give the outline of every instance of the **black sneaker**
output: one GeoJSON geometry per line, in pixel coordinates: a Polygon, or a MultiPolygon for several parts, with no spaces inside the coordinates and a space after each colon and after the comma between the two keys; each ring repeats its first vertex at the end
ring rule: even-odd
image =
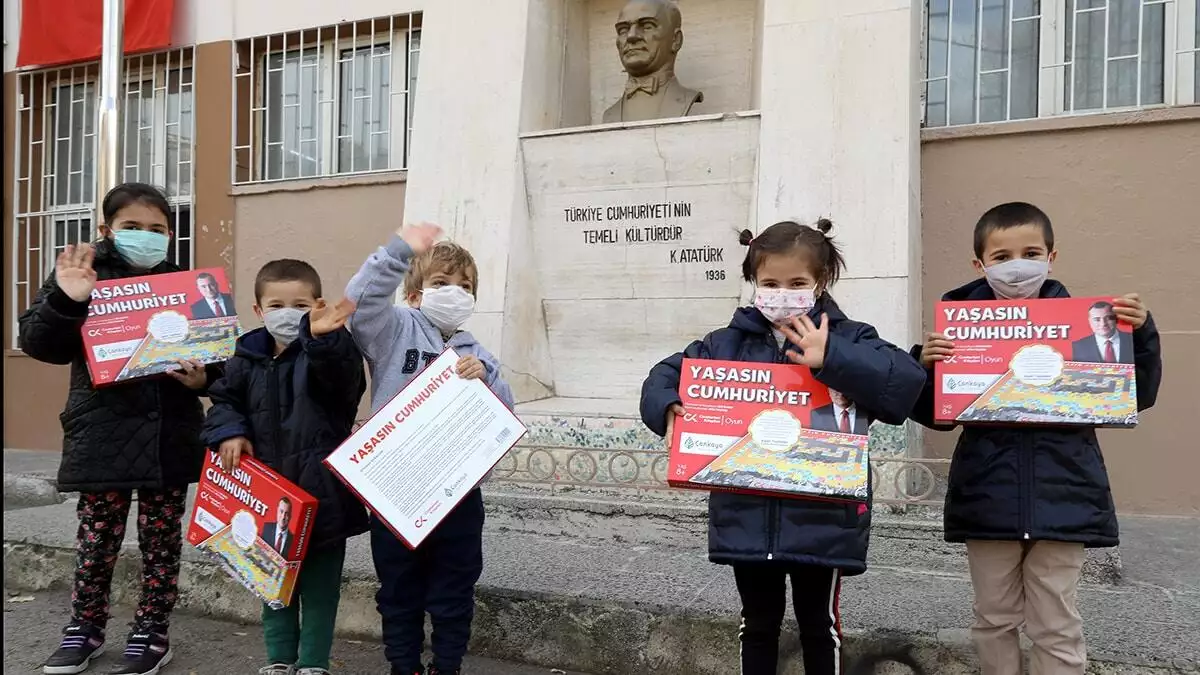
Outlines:
{"type": "Polygon", "coordinates": [[[458,669],[452,671],[443,671],[438,669],[432,665],[427,667],[426,675],[461,675],[462,670],[458,669]]]}
{"type": "Polygon", "coordinates": [[[420,669],[413,671],[408,671],[400,667],[392,666],[391,669],[391,675],[425,675],[424,669],[420,669]]]}
{"type": "Polygon", "coordinates": [[[162,667],[168,664],[173,656],[167,635],[153,632],[138,632],[134,631],[128,638],[122,660],[109,671],[109,675],[157,675],[162,667]]]}
{"type": "Polygon", "coordinates": [[[63,629],[63,637],[59,646],[46,662],[42,672],[49,675],[72,675],[84,672],[89,667],[91,660],[104,653],[105,643],[104,631],[88,623],[74,621],[63,629]]]}

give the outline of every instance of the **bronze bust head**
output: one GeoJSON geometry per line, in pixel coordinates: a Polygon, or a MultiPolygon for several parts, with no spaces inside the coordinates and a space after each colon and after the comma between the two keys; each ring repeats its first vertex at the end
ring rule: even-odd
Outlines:
{"type": "Polygon", "coordinates": [[[628,77],[624,93],[618,101],[605,111],[602,122],[637,121],[686,116],[695,103],[703,101],[703,93],[686,88],[676,80],[674,72],[675,61],[683,43],[680,11],[674,0],[630,0],[622,10],[615,25],[617,50],[628,77]]]}

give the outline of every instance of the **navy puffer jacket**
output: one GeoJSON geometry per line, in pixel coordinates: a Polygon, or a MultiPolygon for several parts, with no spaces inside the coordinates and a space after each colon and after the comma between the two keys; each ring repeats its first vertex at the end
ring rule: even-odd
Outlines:
{"type": "MultiPolygon", "coordinates": [[[[856,503],[756,496],[713,491],[709,499],[709,559],[720,564],[775,562],[790,565],[802,564],[841,569],[847,576],[865,572],[871,515],[869,507],[856,503]]],[[[813,373],[816,380],[847,395],[870,418],[893,424],[903,423],[925,382],[925,370],[906,353],[880,338],[872,326],[848,319],[832,299],[823,295],[810,315],[815,319],[825,312],[830,323],[824,366],[813,373]]],[[[799,349],[789,344],[780,349],[768,320],[754,307],[739,308],[728,327],[715,331],[653,367],[642,388],[641,415],[644,423],[655,433],[665,436],[667,408],[681,401],[678,391],[683,358],[709,359],[766,363],[789,363],[784,352],[799,349]]]]}
{"type": "Polygon", "coordinates": [[[307,316],[301,322],[300,337],[278,356],[274,356],[275,341],[263,327],[241,337],[234,357],[227,362],[225,376],[209,389],[213,404],[204,426],[204,441],[215,451],[223,441],[240,436],[251,440],[254,456],[319,500],[310,542],[315,550],[367,531],[368,523],[365,507],[322,461],[352,433],[359,404],[366,387],[363,359],[348,331],[344,328],[318,338],[312,337],[307,316]]]}
{"type": "MultiPolygon", "coordinates": [[[[945,503],[945,540],[955,543],[970,540],[1043,540],[1082,543],[1089,547],[1111,547],[1119,544],[1119,529],[1107,471],[1093,427],[964,426],[954,451],[945,503]]],[[[1161,357],[1159,337],[1151,317],[1133,335],[1139,411],[1154,405],[1161,379],[1161,357]]],[[[945,301],[984,301],[997,299],[985,280],[979,279],[943,295],[945,301]]],[[[954,426],[934,425],[933,377],[929,379],[911,418],[932,429],[951,430],[954,426]]],[[[1039,298],[1069,298],[1066,287],[1049,279],[1040,290],[1039,298]]],[[[911,350],[915,359],[921,356],[921,344],[911,350]]]]}

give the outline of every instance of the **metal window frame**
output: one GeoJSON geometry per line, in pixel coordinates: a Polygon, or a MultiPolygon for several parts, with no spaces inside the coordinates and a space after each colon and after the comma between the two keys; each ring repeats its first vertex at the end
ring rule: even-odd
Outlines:
{"type": "MultiPolygon", "coordinates": [[[[1142,103],[1142,44],[1145,24],[1139,24],[1137,54],[1115,57],[1108,55],[1108,31],[1109,21],[1105,21],[1105,65],[1102,84],[1103,104],[1098,108],[1075,109],[1074,102],[1068,103],[1068,94],[1073,94],[1066,72],[1074,60],[1067,61],[1065,31],[1067,0],[1041,0],[1040,14],[1020,19],[1013,18],[1014,1],[1009,3],[1009,58],[1007,67],[999,70],[1009,72],[1005,122],[1014,121],[1011,116],[1012,96],[1012,23],[1018,20],[1040,20],[1037,95],[1037,117],[1089,115],[1200,103],[1196,83],[1197,55],[1200,51],[1195,32],[1197,6],[1200,0],[1141,0],[1140,9],[1144,17],[1148,7],[1164,6],[1163,55],[1163,103],[1142,103]],[[1108,105],[1108,72],[1111,61],[1135,58],[1137,63],[1136,104],[1128,106],[1108,105]]],[[[946,120],[932,128],[996,122],[980,122],[981,94],[980,88],[983,75],[998,71],[983,71],[980,67],[979,52],[982,48],[982,0],[977,0],[975,91],[975,121],[967,123],[950,123],[951,54],[947,55],[946,76],[928,77],[928,41],[922,36],[922,125],[928,125],[926,93],[931,83],[944,80],[946,88],[946,120]]],[[[927,35],[931,13],[929,0],[924,0],[922,14],[922,35],[927,35]]],[[[1077,9],[1070,19],[1075,22],[1080,13],[1108,11],[1112,0],[1107,0],[1100,9],[1077,9]]],[[[953,2],[950,2],[948,49],[953,52],[953,2]]],[[[1078,39],[1073,39],[1073,48],[1078,49],[1078,39]]],[[[1078,30],[1072,30],[1072,36],[1078,36],[1078,30]]]]}
{"type": "MultiPolygon", "coordinates": [[[[273,183],[287,181],[323,179],[368,174],[406,171],[412,129],[410,107],[412,95],[414,53],[419,53],[420,12],[364,20],[343,25],[323,26],[241,40],[232,45],[235,52],[233,79],[235,91],[232,113],[236,131],[240,115],[245,114],[249,137],[246,144],[239,144],[236,132],[231,154],[231,178],[234,185],[273,183]],[[351,63],[352,79],[357,74],[354,56],[347,53],[374,49],[387,46],[390,77],[386,116],[389,126],[388,131],[371,134],[388,134],[388,166],[354,170],[353,148],[349,168],[340,166],[339,141],[354,136],[341,133],[341,106],[347,96],[354,96],[341,73],[343,64],[351,63]],[[288,107],[281,92],[268,91],[270,75],[275,72],[288,73],[287,62],[297,58],[302,63],[313,51],[317,55],[315,67],[301,65],[294,70],[310,67],[318,68],[316,102],[319,107],[317,137],[300,137],[298,145],[316,144],[319,154],[316,174],[291,174],[282,168],[277,176],[270,173],[271,148],[279,144],[286,152],[287,140],[270,141],[272,105],[288,107]],[[248,77],[250,101],[239,100],[239,79],[248,77]],[[245,153],[247,179],[239,180],[239,153],[245,153]],[[285,54],[280,69],[270,69],[270,59],[285,54]],[[359,32],[360,24],[368,24],[373,30],[359,32]],[[261,50],[256,47],[261,40],[266,45],[261,50]],[[243,51],[247,51],[250,60],[247,64],[243,51]],[[246,72],[239,72],[244,64],[248,67],[246,72]]],[[[298,114],[303,118],[304,101],[313,98],[309,91],[300,97],[298,114]]],[[[378,93],[373,91],[360,98],[372,104],[378,93]]],[[[378,58],[368,58],[371,79],[378,58]]]]}
{"type": "MultiPolygon", "coordinates": [[[[57,253],[70,242],[94,239],[98,231],[95,195],[87,196],[87,189],[95,190],[95,164],[98,151],[97,123],[80,138],[74,132],[74,124],[68,123],[70,137],[59,139],[58,122],[61,89],[72,91],[69,114],[74,115],[76,91],[83,90],[83,101],[90,101],[94,120],[99,113],[98,103],[100,74],[97,61],[49,68],[27,68],[18,70],[17,95],[14,102],[13,202],[11,266],[12,348],[17,348],[17,320],[52,270],[57,253]],[[84,178],[81,201],[58,200],[58,175],[64,164],[58,141],[67,141],[67,172],[77,173],[69,158],[80,145],[83,161],[77,172],[84,178]],[[89,181],[84,168],[90,156],[94,171],[89,181]],[[88,224],[85,232],[68,226],[73,221],[88,224]],[[60,241],[59,230],[66,227],[67,241],[60,241]]],[[[194,46],[183,46],[164,51],[125,57],[123,81],[125,87],[123,104],[140,100],[145,83],[150,82],[155,111],[150,128],[153,142],[152,176],[136,178],[163,187],[176,222],[174,242],[175,259],[185,268],[195,265],[195,230],[191,213],[194,208],[196,95],[194,46]],[[172,190],[166,183],[167,153],[171,126],[183,125],[182,104],[174,120],[167,119],[168,97],[158,97],[159,90],[170,95],[170,72],[179,71],[179,94],[188,90],[193,98],[187,136],[189,145],[187,162],[177,160],[177,183],[182,184],[186,173],[188,191],[172,190]],[[189,228],[184,232],[179,219],[186,211],[189,228]],[[190,70],[191,76],[184,80],[184,70],[190,70]],[[187,256],[181,259],[185,244],[187,256]]],[[[127,122],[123,113],[121,121],[121,180],[126,179],[127,122]]]]}

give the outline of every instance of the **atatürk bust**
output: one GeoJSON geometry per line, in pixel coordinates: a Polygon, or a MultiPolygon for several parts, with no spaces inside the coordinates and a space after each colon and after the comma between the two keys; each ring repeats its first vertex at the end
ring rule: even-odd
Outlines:
{"type": "Polygon", "coordinates": [[[694,104],[703,101],[703,92],[688,89],[677,81],[674,71],[675,61],[683,43],[680,9],[673,0],[630,0],[622,10],[615,25],[617,50],[628,76],[623,96],[604,113],[603,122],[637,121],[686,116],[694,104]]]}

